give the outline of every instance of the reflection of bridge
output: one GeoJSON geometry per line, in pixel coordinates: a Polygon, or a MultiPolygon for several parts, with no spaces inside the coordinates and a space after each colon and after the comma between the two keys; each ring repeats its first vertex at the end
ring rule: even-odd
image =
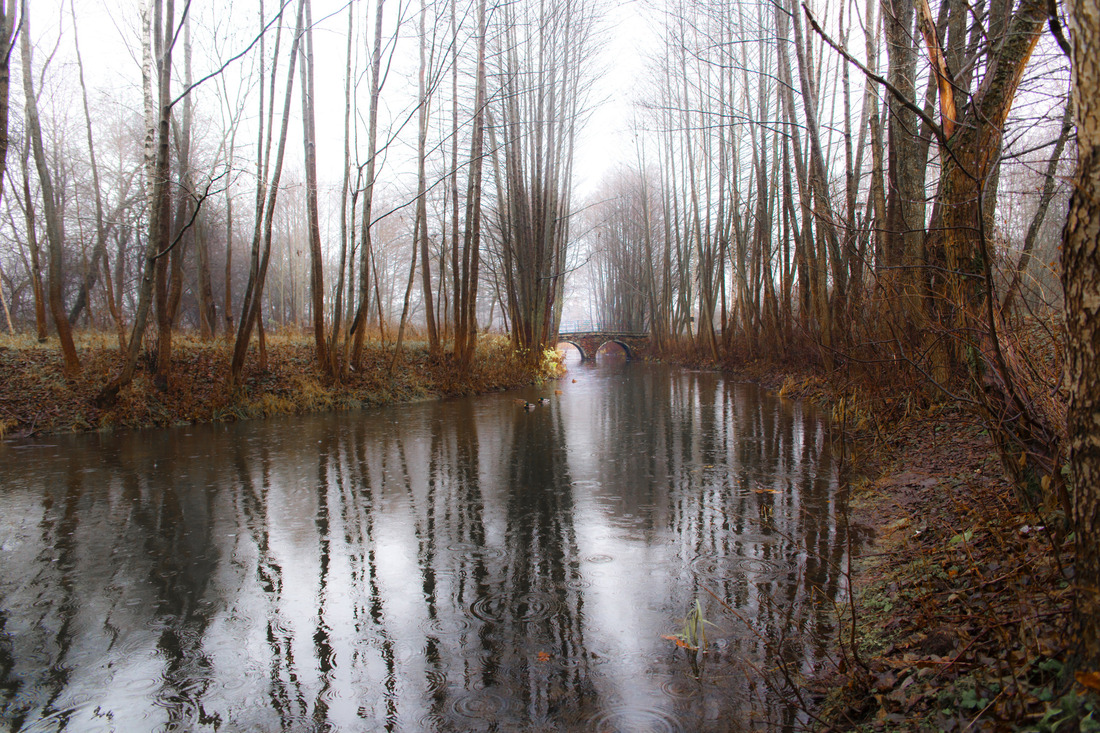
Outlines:
{"type": "Polygon", "coordinates": [[[594,360],[597,352],[602,346],[608,343],[615,343],[622,347],[628,359],[637,359],[647,357],[650,347],[649,333],[639,333],[598,329],[592,329],[590,323],[584,323],[590,327],[585,330],[564,330],[573,325],[563,323],[557,341],[571,344],[580,351],[582,361],[594,360]]]}

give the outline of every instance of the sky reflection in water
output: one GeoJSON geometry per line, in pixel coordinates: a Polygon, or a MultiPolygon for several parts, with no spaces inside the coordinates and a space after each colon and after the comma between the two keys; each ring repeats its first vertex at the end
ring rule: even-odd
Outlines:
{"type": "Polygon", "coordinates": [[[710,374],[611,362],[598,366],[574,364],[563,382],[506,394],[325,416],[0,445],[0,722],[15,730],[727,731],[792,728],[802,718],[772,683],[781,657],[795,673],[816,666],[835,631],[831,600],[842,592],[847,530],[837,519],[840,490],[823,423],[798,406],[710,374]],[[669,641],[697,598],[707,619],[708,654],[696,656],[669,641]],[[527,413],[514,400],[552,400],[527,413]]]}

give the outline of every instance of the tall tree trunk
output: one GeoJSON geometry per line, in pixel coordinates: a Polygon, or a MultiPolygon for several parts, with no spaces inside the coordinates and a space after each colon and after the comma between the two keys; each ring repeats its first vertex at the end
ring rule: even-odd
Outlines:
{"type": "MultiPolygon", "coordinates": [[[[865,95],[868,105],[868,118],[870,130],[870,141],[872,161],[869,196],[871,203],[872,220],[870,228],[874,243],[874,266],[877,273],[883,273],[887,264],[884,239],[887,222],[884,169],[885,169],[882,123],[879,107],[878,85],[868,77],[865,95]]],[[[866,22],[868,26],[865,45],[868,69],[873,73],[878,73],[879,32],[881,21],[881,12],[877,17],[874,11],[876,4],[875,0],[866,0],[866,22]]]]}
{"type": "MultiPolygon", "coordinates": [[[[498,193],[497,221],[493,231],[499,235],[499,269],[507,290],[513,342],[531,359],[538,359],[556,331],[568,235],[569,201],[574,132],[583,75],[580,56],[590,49],[591,11],[582,1],[509,6],[501,12],[503,52],[494,54],[500,69],[494,71],[494,80],[498,79],[502,89],[492,95],[494,121],[499,107],[499,122],[488,122],[490,139],[501,138],[500,147],[491,142],[498,193]],[[541,33],[529,36],[526,28],[538,27],[541,33]]],[[[463,273],[463,283],[471,289],[464,303],[467,314],[467,348],[472,348],[479,253],[476,245],[465,252],[473,266],[463,273]]],[[[472,150],[471,163],[477,160],[480,150],[472,150]]],[[[480,197],[480,191],[470,187],[471,194],[480,197]]]]}
{"type": "MultiPolygon", "coordinates": [[[[217,318],[213,292],[209,253],[208,230],[199,213],[193,221],[195,228],[193,239],[197,257],[197,295],[199,316],[200,336],[204,341],[213,338],[217,318]]],[[[184,84],[186,89],[190,90],[192,83],[192,50],[190,14],[184,18],[185,27],[184,31],[185,73],[184,84]]],[[[192,129],[191,96],[189,92],[183,101],[186,109],[183,135],[188,153],[192,145],[192,129]]],[[[193,185],[193,175],[189,174],[187,185],[190,190],[193,185]]],[[[188,159],[188,172],[192,170],[188,159]]],[[[193,204],[200,207],[201,201],[193,204]]]]}
{"type": "Polygon", "coordinates": [[[427,88],[425,75],[431,65],[426,58],[427,35],[426,28],[427,2],[422,0],[420,18],[420,44],[419,48],[420,60],[419,72],[418,159],[418,178],[416,216],[417,222],[414,228],[419,230],[421,269],[421,283],[430,352],[433,356],[439,353],[440,345],[435,318],[435,312],[431,282],[431,273],[429,253],[429,241],[427,229],[426,180],[425,160],[430,101],[430,94],[427,88]]]}
{"type": "Polygon", "coordinates": [[[887,160],[885,230],[881,233],[886,264],[898,274],[889,278],[895,297],[900,297],[896,319],[905,324],[902,330],[911,337],[916,337],[914,330],[920,322],[926,293],[923,242],[924,222],[919,214],[925,175],[923,158],[918,154],[920,145],[916,114],[905,102],[914,103],[916,99],[916,56],[914,34],[914,4],[909,0],[882,0],[881,8],[888,59],[887,78],[896,92],[887,98],[887,160]]]}
{"type": "MultiPolygon", "coordinates": [[[[820,263],[823,270],[828,266],[832,274],[835,301],[841,304],[846,303],[847,279],[845,269],[845,260],[841,255],[839,238],[836,228],[836,220],[827,183],[828,172],[821,144],[817,94],[810,78],[809,45],[803,38],[801,19],[798,7],[792,3],[792,13],[795,47],[805,118],[807,140],[809,147],[809,184],[813,194],[816,228],[825,245],[820,259],[829,261],[820,263]]],[[[823,327],[823,336],[832,326],[827,329],[823,327]]]]}
{"type": "Polygon", "coordinates": [[[456,300],[462,305],[456,314],[455,335],[455,354],[460,364],[467,366],[472,362],[476,340],[476,309],[478,286],[478,268],[480,260],[482,176],[486,110],[486,0],[478,0],[478,27],[477,78],[475,92],[474,115],[466,199],[465,226],[463,235],[461,265],[462,272],[460,291],[456,293],[456,300]]]}
{"type": "MultiPolygon", "coordinates": [[[[270,172],[270,181],[267,180],[272,125],[274,120],[269,108],[267,124],[268,140],[266,147],[268,152],[259,168],[260,178],[258,184],[256,222],[253,235],[252,260],[249,280],[241,306],[241,314],[230,367],[230,382],[239,385],[253,328],[259,327],[261,366],[266,362],[266,347],[261,319],[264,288],[270,257],[273,229],[274,211],[277,200],[285,152],[297,59],[304,19],[304,0],[299,0],[297,19],[290,52],[280,132],[274,165],[270,172]],[[262,197],[266,190],[266,205],[262,197]]],[[[272,94],[274,90],[275,69],[272,69],[272,94]]],[[[275,57],[279,48],[276,43],[275,57]]]]}
{"type": "Polygon", "coordinates": [[[29,270],[33,299],[37,339],[39,343],[44,343],[48,338],[49,329],[46,311],[46,297],[43,282],[36,212],[31,190],[29,161],[30,153],[30,136],[25,136],[20,159],[22,176],[22,206],[27,243],[30,255],[29,270]]]}
{"type": "MultiPolygon", "coordinates": [[[[226,220],[225,225],[225,247],[224,251],[225,259],[223,280],[224,290],[223,310],[224,332],[226,339],[230,338],[234,330],[233,301],[232,294],[233,254],[235,237],[234,220],[234,197],[232,186],[226,185],[225,190],[226,220]]],[[[236,147],[235,139],[239,121],[246,106],[242,102],[232,116],[226,152],[226,171],[233,171],[234,165],[236,147]]],[[[224,98],[228,99],[227,91],[224,98]]]]}
{"type": "Polygon", "coordinates": [[[451,261],[452,297],[453,313],[451,331],[454,342],[454,352],[458,352],[458,335],[461,307],[460,247],[459,232],[458,135],[459,98],[458,93],[458,60],[459,48],[456,12],[457,0],[451,0],[449,4],[451,32],[451,92],[452,96],[451,119],[451,163],[449,175],[449,198],[451,205],[451,261]]]}
{"type": "Polygon", "coordinates": [[[33,66],[30,42],[29,11],[27,0],[22,0],[21,14],[22,25],[20,43],[23,71],[23,82],[26,101],[25,109],[27,133],[31,144],[41,187],[43,211],[45,215],[48,245],[48,301],[60,342],[63,359],[63,369],[66,376],[72,377],[80,372],[81,366],[76,351],[70,324],[65,311],[62,296],[62,284],[63,236],[61,214],[57,209],[57,203],[52,178],[45,155],[36,97],[33,84],[33,66]]]}
{"type": "Polygon", "coordinates": [[[307,209],[311,266],[311,304],[316,356],[319,367],[324,371],[332,373],[325,333],[323,265],[319,216],[316,153],[316,136],[314,94],[313,45],[311,0],[305,0],[305,37],[301,46],[301,72],[303,116],[303,129],[305,152],[307,209]]]}
{"type": "MultiPolygon", "coordinates": [[[[988,316],[992,294],[989,290],[992,249],[989,238],[993,223],[983,197],[1001,145],[1005,123],[1032,52],[1045,26],[1047,11],[1044,0],[1024,0],[1002,42],[991,55],[985,76],[950,141],[951,154],[944,156],[939,192],[941,226],[929,228],[925,248],[930,251],[942,248],[947,266],[948,303],[953,312],[953,322],[940,325],[960,329],[959,333],[989,333],[995,341],[994,323],[988,316]]],[[[966,355],[974,345],[961,343],[950,353],[952,371],[963,373],[977,363],[966,355]]]]}
{"type": "Polygon", "coordinates": [[[1066,362],[1069,397],[1068,428],[1070,443],[1070,464],[1073,480],[1076,561],[1075,572],[1076,584],[1075,613],[1078,629],[1079,668],[1084,672],[1100,672],[1100,211],[1095,203],[1100,199],[1100,23],[1100,3],[1096,0],[1069,0],[1068,5],[1072,44],[1073,88],[1078,147],[1078,161],[1068,218],[1063,235],[1063,262],[1062,271],[1066,308],[1067,349],[1066,362]]]}
{"type": "Polygon", "coordinates": [[[12,52],[12,46],[16,12],[15,3],[9,4],[8,0],[0,0],[0,194],[2,194],[2,184],[7,168],[7,154],[10,139],[9,132],[10,60],[12,52]]]}
{"type": "Polygon", "coordinates": [[[348,205],[351,173],[351,157],[350,152],[351,136],[352,88],[352,64],[354,17],[354,5],[349,3],[348,10],[347,43],[345,59],[345,88],[343,173],[340,200],[340,259],[329,342],[329,352],[331,361],[332,373],[341,378],[346,367],[345,352],[339,345],[342,340],[346,346],[346,336],[342,333],[345,283],[349,291],[347,302],[351,303],[351,277],[348,271],[350,238],[354,236],[354,215],[356,200],[352,195],[350,210],[348,205]]]}
{"type": "MultiPolygon", "coordinates": [[[[8,131],[9,103],[9,93],[11,86],[11,69],[12,35],[15,29],[15,4],[8,5],[8,0],[0,0],[0,197],[3,193],[3,175],[8,172],[8,145],[10,138],[8,131]]],[[[7,300],[3,300],[3,312],[8,321],[8,329],[14,336],[7,300]]],[[[4,284],[0,282],[0,290],[4,284]]]]}
{"type": "MultiPolygon", "coordinates": [[[[382,82],[381,78],[382,34],[384,0],[376,0],[374,38],[371,61],[370,101],[368,117],[368,157],[362,207],[362,232],[359,271],[359,301],[354,321],[351,327],[354,332],[354,343],[350,360],[356,367],[360,365],[368,315],[371,278],[373,196],[376,182],[377,161],[378,111],[382,82]]],[[[380,328],[383,323],[380,310],[380,328]]]]}
{"type": "MultiPolygon", "coordinates": [[[[172,43],[174,27],[174,0],[167,0],[167,10],[162,9],[162,0],[154,0],[154,17],[151,23],[144,24],[143,46],[150,46],[152,35],[158,39],[156,112],[154,129],[146,133],[146,154],[149,150],[148,140],[155,140],[154,153],[151,166],[146,167],[149,208],[149,228],[136,309],[123,370],[101,390],[96,399],[97,405],[106,406],[114,403],[120,390],[132,381],[152,301],[158,263],[166,255],[170,240],[170,196],[168,184],[170,166],[169,141],[171,110],[171,97],[170,90],[172,43]]],[[[147,101],[151,94],[151,84],[147,89],[147,101]]],[[[146,52],[151,58],[153,52],[146,52]]]]}
{"type": "MultiPolygon", "coordinates": [[[[172,191],[169,181],[170,160],[163,171],[165,177],[157,204],[163,208],[159,225],[157,258],[155,268],[155,293],[157,337],[155,384],[162,391],[168,391],[172,362],[173,340],[173,328],[182,290],[183,227],[190,211],[190,142],[191,120],[190,96],[186,95],[184,101],[180,133],[177,137],[178,165],[178,184],[176,188],[176,213],[174,219],[171,213],[172,191]]],[[[165,28],[153,39],[158,43],[155,53],[168,70],[158,68],[163,105],[170,107],[167,113],[161,111],[160,119],[168,125],[170,134],[172,123],[170,93],[172,48],[175,42],[174,27],[174,0],[167,0],[163,21],[154,12],[154,21],[157,28],[165,28]]],[[[185,55],[185,66],[189,68],[189,61],[185,55]]]]}

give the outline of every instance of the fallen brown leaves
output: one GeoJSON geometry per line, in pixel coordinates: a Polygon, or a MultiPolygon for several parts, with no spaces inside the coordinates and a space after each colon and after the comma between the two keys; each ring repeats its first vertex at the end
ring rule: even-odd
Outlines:
{"type": "Polygon", "coordinates": [[[842,671],[825,682],[830,694],[826,710],[832,723],[845,730],[1091,730],[1076,723],[1097,705],[1084,683],[1075,686],[1065,675],[1072,651],[1072,540],[1066,537],[1060,515],[1022,506],[1005,478],[991,440],[960,411],[938,409],[904,417],[872,443],[876,452],[871,473],[879,478],[864,485],[852,502],[853,521],[873,528],[876,538],[857,574],[857,623],[860,641],[857,650],[841,647],[842,671]]]}
{"type": "Polygon", "coordinates": [[[807,683],[821,709],[811,712],[816,726],[836,730],[887,731],[1100,731],[1100,674],[1094,671],[1068,675],[1075,647],[1072,626],[1073,547],[1061,511],[1024,505],[1006,477],[993,441],[971,414],[941,401],[901,376],[835,375],[760,360],[726,365],[733,378],[757,382],[785,397],[815,403],[829,415],[845,437],[842,447],[863,477],[877,477],[854,487],[850,521],[872,536],[854,565],[856,644],[851,644],[852,609],[839,609],[835,665],[807,683]]]}

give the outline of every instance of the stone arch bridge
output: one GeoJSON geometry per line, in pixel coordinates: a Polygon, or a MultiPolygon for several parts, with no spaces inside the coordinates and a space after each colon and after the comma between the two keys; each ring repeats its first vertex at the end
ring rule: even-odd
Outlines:
{"type": "Polygon", "coordinates": [[[631,360],[644,358],[650,355],[651,345],[649,333],[642,333],[607,330],[585,330],[571,331],[561,330],[558,335],[558,343],[569,343],[579,350],[582,361],[591,361],[595,359],[597,351],[604,345],[608,343],[616,343],[625,351],[627,359],[631,360]]]}

